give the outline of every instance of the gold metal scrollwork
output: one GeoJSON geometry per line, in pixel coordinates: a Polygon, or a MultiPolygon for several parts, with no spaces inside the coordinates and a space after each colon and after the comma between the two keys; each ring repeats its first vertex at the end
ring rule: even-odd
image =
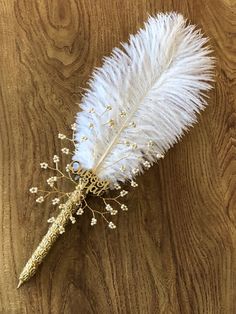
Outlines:
{"type": "Polygon", "coordinates": [[[78,170],[74,170],[72,166],[71,169],[72,173],[79,176],[85,186],[84,190],[85,190],[86,193],[91,193],[98,196],[102,194],[105,190],[109,189],[109,181],[104,180],[100,180],[97,176],[97,175],[88,170],[87,170],[80,168],[76,169],[78,170]]]}

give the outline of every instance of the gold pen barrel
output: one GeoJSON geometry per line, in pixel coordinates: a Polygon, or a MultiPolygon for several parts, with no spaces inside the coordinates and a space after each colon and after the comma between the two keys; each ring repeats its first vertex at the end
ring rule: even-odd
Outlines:
{"type": "Polygon", "coordinates": [[[19,277],[19,283],[17,287],[18,288],[25,282],[31,278],[36,272],[39,266],[42,262],[45,257],[48,253],[52,246],[59,236],[63,232],[66,225],[69,221],[71,216],[75,213],[76,209],[75,205],[79,202],[86,193],[84,190],[84,184],[80,182],[76,187],[76,189],[72,192],[60,213],[52,224],[48,231],[36,249],[31,257],[26,264],[21,273],[19,277]]]}

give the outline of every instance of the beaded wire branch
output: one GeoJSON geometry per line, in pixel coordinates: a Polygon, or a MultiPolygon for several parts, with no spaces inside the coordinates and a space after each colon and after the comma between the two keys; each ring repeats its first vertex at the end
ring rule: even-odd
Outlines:
{"type": "Polygon", "coordinates": [[[18,287],[34,275],[37,269],[58,237],[65,231],[65,227],[68,222],[76,223],[76,216],[83,215],[87,210],[91,215],[91,226],[96,225],[99,215],[112,230],[116,228],[113,218],[120,211],[127,211],[129,207],[122,201],[128,192],[121,189],[120,184],[130,182],[132,187],[137,187],[136,176],[141,173],[164,156],[167,150],[180,140],[185,131],[197,121],[197,113],[204,108],[207,104],[203,96],[211,87],[212,75],[214,60],[209,55],[210,51],[206,44],[208,40],[193,25],[189,25],[181,14],[173,13],[161,14],[149,18],[144,28],[139,30],[136,35],[131,35],[128,43],[122,44],[123,50],[117,48],[113,49],[111,57],[105,58],[102,68],[95,69],[89,83],[89,88],[83,97],[80,105],[82,110],[78,113],[76,123],[72,126],[73,134],[72,138],[67,138],[63,133],[58,135],[59,139],[74,143],[74,151],[70,151],[67,147],[62,148],[62,153],[72,158],[63,171],[59,166],[59,157],[55,154],[52,167],[44,162],[40,164],[41,168],[50,170],[55,173],[46,181],[51,190],[42,190],[35,187],[30,188],[30,192],[37,195],[36,203],[41,203],[46,199],[52,197],[52,205],[58,205],[60,211],[57,217],[50,217],[48,221],[51,224],[48,231],[20,274],[18,287]],[[86,198],[89,193],[103,202],[100,210],[95,210],[86,198]],[[60,179],[67,179],[72,185],[71,191],[65,192],[59,190],[57,184],[60,179]],[[105,192],[109,189],[114,189],[117,194],[113,197],[107,197],[105,192]]]}
{"type": "MultiPolygon", "coordinates": [[[[19,281],[18,288],[26,281],[35,274],[38,267],[49,251],[52,245],[59,236],[65,232],[65,227],[69,220],[72,224],[76,223],[76,216],[82,216],[87,210],[91,215],[91,226],[97,225],[98,215],[103,219],[110,229],[114,229],[117,227],[109,217],[117,215],[119,211],[128,211],[128,206],[123,202],[123,198],[128,194],[127,190],[121,189],[121,185],[115,183],[113,188],[119,192],[115,197],[108,197],[104,196],[105,192],[109,189],[109,182],[98,179],[96,175],[89,171],[81,169],[78,163],[73,161],[67,164],[64,169],[60,169],[59,165],[60,159],[58,155],[54,155],[52,160],[54,167],[45,162],[40,163],[41,169],[51,171],[55,174],[47,179],[47,183],[50,189],[41,189],[37,187],[31,187],[29,190],[30,193],[37,195],[36,203],[43,203],[46,199],[51,198],[51,203],[53,206],[57,205],[60,213],[55,219],[54,215],[47,220],[51,227],[32,256],[27,263],[19,277],[19,281]],[[93,209],[86,199],[87,193],[102,200],[101,210],[93,209]],[[55,183],[64,179],[69,181],[73,187],[71,192],[66,192],[59,190],[55,183]]],[[[71,142],[76,149],[75,133],[76,127],[73,123],[70,128],[73,130],[72,139],[61,133],[57,134],[60,140],[71,142]]],[[[69,148],[64,147],[60,150],[64,155],[73,156],[75,151],[71,152],[69,148]]],[[[130,179],[130,186],[134,188],[138,186],[136,181],[130,179]]],[[[144,161],[144,166],[147,170],[152,166],[148,161],[144,161]]],[[[146,145],[148,150],[152,149],[153,145],[151,140],[146,145]]],[[[136,175],[139,173],[139,169],[133,168],[133,174],[136,175]]],[[[164,158],[164,155],[158,155],[157,158],[164,158]]],[[[130,145],[130,142],[124,145],[130,145]]]]}
{"type": "MultiPolygon", "coordinates": [[[[54,167],[45,162],[40,163],[40,167],[44,170],[48,169],[54,172],[55,175],[48,178],[47,183],[50,188],[49,190],[43,190],[36,187],[32,187],[29,189],[30,193],[39,195],[36,199],[36,203],[42,203],[47,199],[51,197],[51,201],[52,205],[57,205],[60,210],[64,209],[66,201],[68,200],[73,192],[65,192],[58,189],[56,185],[58,181],[63,179],[67,180],[76,188],[79,178],[85,178],[85,176],[91,177],[92,176],[89,172],[81,170],[76,162],[72,161],[66,165],[65,169],[60,169],[59,165],[60,159],[58,155],[53,155],[53,161],[54,167]]],[[[95,210],[88,203],[85,197],[83,197],[74,205],[76,209],[75,214],[70,216],[70,220],[73,225],[76,221],[75,216],[80,216],[83,215],[86,210],[91,213],[91,226],[97,225],[97,217],[100,216],[106,223],[110,229],[115,229],[116,225],[108,217],[117,215],[118,210],[128,211],[128,207],[121,201],[129,192],[125,190],[121,190],[121,186],[118,184],[114,185],[115,190],[120,190],[119,194],[113,197],[107,197],[103,196],[109,185],[108,182],[103,182],[100,187],[95,190],[93,186],[89,180],[88,192],[102,200],[102,206],[101,210],[95,210]]],[[[64,141],[72,142],[75,148],[76,145],[75,140],[75,123],[70,127],[73,130],[72,139],[61,133],[58,134],[58,138],[64,141]]],[[[65,147],[61,149],[62,153],[68,156],[74,155],[74,150],[72,153],[69,148],[65,147]]],[[[49,217],[48,222],[49,224],[56,222],[56,217],[49,217]]],[[[138,183],[131,179],[130,183],[131,187],[137,187],[138,183]]],[[[59,226],[60,235],[65,232],[64,226],[59,226]]],[[[151,166],[148,162],[144,164],[148,168],[151,166]]],[[[134,173],[138,173],[134,168],[134,173]]],[[[150,143],[146,146],[151,147],[150,143]]],[[[162,159],[164,156],[160,156],[162,159]]]]}

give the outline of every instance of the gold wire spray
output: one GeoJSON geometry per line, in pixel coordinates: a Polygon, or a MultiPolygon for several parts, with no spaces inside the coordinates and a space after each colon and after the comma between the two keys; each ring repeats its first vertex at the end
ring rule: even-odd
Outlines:
{"type": "Polygon", "coordinates": [[[76,186],[75,190],[71,193],[63,207],[60,213],[52,224],[48,231],[26,264],[21,273],[19,277],[19,282],[17,288],[18,288],[25,282],[31,278],[36,272],[39,266],[43,260],[50,250],[52,246],[59,236],[60,234],[64,233],[65,227],[75,213],[79,204],[80,204],[82,200],[85,200],[86,195],[89,193],[99,196],[109,187],[109,182],[99,180],[97,176],[91,172],[85,170],[79,169],[75,172],[80,176],[79,182],[76,186]]]}
{"type": "MultiPolygon", "coordinates": [[[[113,222],[108,220],[105,216],[105,214],[116,215],[118,211],[113,209],[113,207],[106,201],[112,201],[119,205],[122,211],[127,211],[128,207],[117,200],[119,197],[123,197],[129,192],[122,190],[116,197],[108,198],[101,196],[105,191],[109,189],[110,183],[109,181],[99,179],[94,172],[79,168],[76,171],[73,166],[74,162],[67,165],[65,169],[68,174],[66,176],[58,167],[59,157],[55,154],[52,161],[56,164],[55,168],[50,166],[44,162],[40,164],[42,169],[49,169],[58,172],[60,177],[51,177],[46,181],[53,190],[49,192],[41,190],[35,187],[30,188],[30,193],[46,192],[45,197],[41,196],[36,199],[36,202],[40,203],[52,193],[58,193],[63,195],[58,198],[56,198],[52,201],[53,205],[57,204],[60,200],[61,197],[68,197],[67,201],[58,207],[62,209],[57,218],[51,217],[47,222],[53,223],[24,267],[19,277],[19,282],[17,288],[19,288],[22,284],[28,280],[34,275],[60,234],[65,233],[65,227],[70,220],[73,224],[76,220],[73,216],[75,213],[82,216],[84,208],[88,208],[92,212],[93,216],[91,222],[91,226],[97,223],[97,219],[95,217],[95,212],[101,215],[108,225],[109,229],[115,229],[116,227],[113,222]],[[88,204],[86,200],[87,194],[91,194],[102,199],[105,205],[106,211],[102,212],[92,209],[88,204]],[[65,193],[57,189],[53,184],[60,178],[65,178],[74,184],[74,191],[69,193],[65,193]],[[84,202],[85,206],[81,206],[82,202],[84,202]]],[[[58,138],[63,140],[64,139],[71,141],[75,147],[74,135],[75,125],[72,125],[73,134],[72,139],[68,138],[63,134],[59,133],[58,138]]],[[[68,148],[65,147],[60,150],[65,154],[71,154],[68,148]]],[[[135,181],[131,180],[131,187],[137,187],[138,185],[135,181]]],[[[120,184],[115,184],[114,187],[117,191],[121,189],[120,184]]],[[[137,175],[138,169],[133,169],[133,173],[137,175]]],[[[145,168],[149,168],[149,162],[148,165],[144,164],[145,168]]]]}

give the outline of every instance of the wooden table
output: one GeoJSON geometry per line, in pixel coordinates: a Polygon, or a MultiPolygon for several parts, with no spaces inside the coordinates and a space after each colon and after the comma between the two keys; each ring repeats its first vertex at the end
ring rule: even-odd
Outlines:
{"type": "Polygon", "coordinates": [[[36,313],[75,314],[94,313],[105,314],[122,313],[143,314],[170,313],[231,314],[236,313],[236,259],[235,255],[236,189],[235,137],[236,107],[235,102],[236,36],[236,2],[232,0],[152,0],[148,1],[142,0],[68,0],[42,1],[20,0],[14,1],[2,0],[0,7],[1,113],[0,136],[0,199],[1,203],[0,220],[0,313],[36,313]],[[44,183],[49,174],[41,173],[39,163],[50,159],[53,154],[61,149],[61,143],[57,139],[58,132],[69,134],[69,126],[74,120],[82,94],[94,66],[101,66],[103,55],[108,55],[113,47],[124,41],[141,26],[149,14],[176,9],[203,29],[210,39],[217,61],[214,89],[209,95],[209,106],[199,119],[199,124],[154,167],[138,180],[139,187],[131,193],[128,202],[129,212],[121,214],[117,221],[118,228],[114,231],[105,228],[103,222],[92,228],[86,214],[75,225],[68,227],[66,232],[56,244],[35,277],[20,289],[16,289],[19,274],[24,264],[48,228],[47,220],[55,211],[47,204],[38,207],[28,193],[29,187],[44,183]]]}

